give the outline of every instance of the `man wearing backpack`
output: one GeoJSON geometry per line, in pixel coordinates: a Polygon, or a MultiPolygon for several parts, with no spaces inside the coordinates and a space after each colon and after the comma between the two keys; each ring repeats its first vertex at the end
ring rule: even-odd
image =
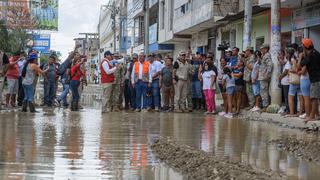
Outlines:
{"type": "Polygon", "coordinates": [[[80,56],[81,55],[77,52],[71,52],[67,59],[61,64],[58,70],[58,75],[61,76],[61,82],[63,86],[63,91],[57,99],[57,100],[60,106],[62,100],[63,104],[63,106],[66,108],[68,108],[69,105],[67,101],[67,97],[69,93],[70,85],[69,87],[70,79],[70,72],[73,58],[74,59],[76,55],[78,59],[80,56]]]}

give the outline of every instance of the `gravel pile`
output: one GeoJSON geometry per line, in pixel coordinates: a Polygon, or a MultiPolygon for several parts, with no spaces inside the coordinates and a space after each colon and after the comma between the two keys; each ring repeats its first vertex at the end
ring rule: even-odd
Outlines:
{"type": "Polygon", "coordinates": [[[280,175],[274,173],[270,171],[264,171],[252,168],[252,167],[238,163],[233,163],[214,156],[203,151],[195,149],[185,145],[180,145],[171,140],[167,139],[157,139],[151,146],[151,148],[155,154],[157,158],[169,165],[170,167],[186,176],[189,179],[207,179],[222,180],[233,179],[242,180],[255,179],[268,180],[287,179],[287,177],[280,175]]]}

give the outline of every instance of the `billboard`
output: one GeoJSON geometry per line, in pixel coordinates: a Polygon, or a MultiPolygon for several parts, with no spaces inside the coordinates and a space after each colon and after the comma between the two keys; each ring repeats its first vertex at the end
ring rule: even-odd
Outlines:
{"type": "Polygon", "coordinates": [[[33,35],[33,39],[34,43],[33,48],[34,49],[44,54],[46,54],[50,53],[50,45],[51,43],[50,38],[50,34],[39,34],[37,35],[33,35]]]}
{"type": "Polygon", "coordinates": [[[34,21],[35,21],[36,27],[35,29],[48,30],[58,30],[58,0],[30,0],[31,11],[31,15],[34,21]]]}

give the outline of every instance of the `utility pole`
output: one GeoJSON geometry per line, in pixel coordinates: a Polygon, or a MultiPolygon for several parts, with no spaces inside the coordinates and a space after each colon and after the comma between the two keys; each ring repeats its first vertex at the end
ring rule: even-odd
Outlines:
{"type": "Polygon", "coordinates": [[[243,40],[243,50],[249,46],[251,46],[251,41],[252,23],[252,0],[245,0],[245,4],[244,21],[244,26],[243,35],[244,33],[243,40]]]}
{"type": "Polygon", "coordinates": [[[114,44],[113,43],[114,49],[114,54],[116,51],[116,16],[117,12],[115,4],[115,1],[113,1],[111,12],[112,12],[111,16],[112,20],[112,28],[113,32],[114,44]]]}
{"type": "Polygon", "coordinates": [[[271,82],[271,104],[276,105],[281,105],[281,90],[278,86],[279,81],[278,77],[280,73],[280,66],[278,60],[278,58],[280,54],[281,48],[281,28],[280,13],[281,3],[280,5],[280,0],[271,0],[271,56],[273,64],[273,68],[271,82]]]}
{"type": "Polygon", "coordinates": [[[145,28],[145,46],[144,50],[145,48],[145,53],[146,55],[149,54],[149,0],[144,0],[145,10],[144,16],[145,28]]]}

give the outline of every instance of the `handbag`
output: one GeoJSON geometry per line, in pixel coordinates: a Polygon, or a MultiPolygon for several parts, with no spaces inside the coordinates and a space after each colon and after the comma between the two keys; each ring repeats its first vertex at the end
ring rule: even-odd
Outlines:
{"type": "Polygon", "coordinates": [[[289,72],[289,83],[295,85],[299,85],[300,83],[300,76],[298,74],[289,72]]]}

